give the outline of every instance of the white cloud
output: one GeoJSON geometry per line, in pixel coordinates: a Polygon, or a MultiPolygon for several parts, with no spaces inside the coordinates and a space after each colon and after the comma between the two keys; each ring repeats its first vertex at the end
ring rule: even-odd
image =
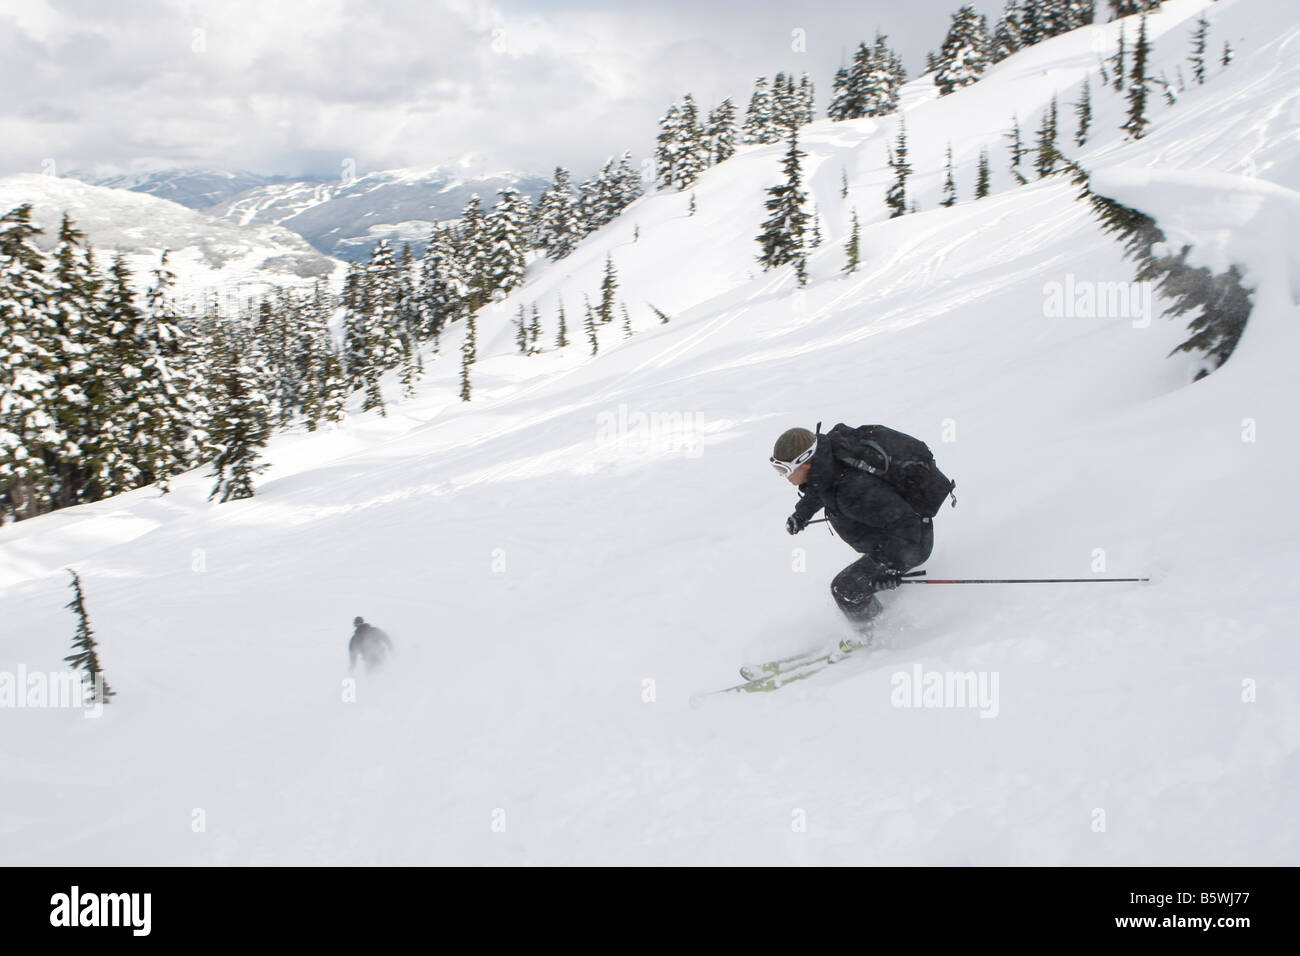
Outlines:
{"type": "MultiPolygon", "coordinates": [[[[5,0],[0,7],[0,81],[8,93],[0,112],[0,173],[35,170],[52,157],[60,167],[121,171],[161,165],[205,165],[287,173],[336,171],[344,158],[353,158],[360,170],[446,163],[473,153],[486,168],[548,172],[558,162],[584,176],[613,153],[630,148],[639,158],[652,148],[656,121],[670,102],[689,90],[706,107],[729,94],[743,111],[756,74],[808,70],[817,86],[819,107],[824,108],[833,70],[860,40],[870,40],[879,24],[915,68],[925,49],[939,47],[952,0],[915,0],[902,9],[887,0],[863,0],[801,8],[785,2],[722,3],[677,1],[612,6],[574,0],[548,3],[472,0],[417,3],[407,0],[304,0],[266,3],[259,0],[113,0],[5,0]],[[794,28],[807,30],[807,53],[789,49],[794,28]]],[[[988,0],[980,5],[995,13],[1001,4],[988,0]]]]}

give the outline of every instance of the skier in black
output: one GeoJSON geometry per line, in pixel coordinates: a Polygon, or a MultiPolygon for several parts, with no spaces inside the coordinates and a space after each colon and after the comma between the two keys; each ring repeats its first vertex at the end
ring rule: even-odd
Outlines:
{"type": "Polygon", "coordinates": [[[837,605],[864,641],[869,637],[872,621],[883,608],[875,592],[896,588],[900,582],[900,575],[927,560],[933,548],[932,519],[920,515],[896,490],[875,474],[846,465],[833,452],[833,439],[848,427],[840,425],[825,435],[802,428],[790,428],[777,439],[770,461],[775,469],[800,490],[801,497],[785,526],[792,536],[803,530],[819,509],[824,509],[833,531],[862,556],[835,576],[830,588],[837,605]]]}
{"type": "Polygon", "coordinates": [[[365,663],[368,672],[382,664],[388,654],[393,651],[393,645],[384,631],[365,622],[362,617],[358,616],[354,620],[355,631],[349,643],[350,671],[354,669],[359,655],[365,663]]]}

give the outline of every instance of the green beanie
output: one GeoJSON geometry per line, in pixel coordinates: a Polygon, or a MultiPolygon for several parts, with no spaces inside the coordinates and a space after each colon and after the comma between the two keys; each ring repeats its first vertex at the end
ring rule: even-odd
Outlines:
{"type": "Polygon", "coordinates": [[[786,430],[776,441],[773,452],[773,456],[777,461],[790,462],[809,449],[816,442],[816,437],[813,432],[805,428],[796,427],[786,430]]]}

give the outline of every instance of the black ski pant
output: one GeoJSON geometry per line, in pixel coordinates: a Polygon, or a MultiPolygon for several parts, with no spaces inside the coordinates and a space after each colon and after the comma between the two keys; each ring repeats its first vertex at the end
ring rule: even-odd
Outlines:
{"type": "Polygon", "coordinates": [[[930,522],[924,522],[916,533],[900,536],[893,536],[881,542],[836,575],[831,584],[831,591],[837,605],[851,623],[858,627],[864,627],[883,609],[875,594],[882,578],[915,568],[929,557],[933,547],[933,531],[930,522]]]}

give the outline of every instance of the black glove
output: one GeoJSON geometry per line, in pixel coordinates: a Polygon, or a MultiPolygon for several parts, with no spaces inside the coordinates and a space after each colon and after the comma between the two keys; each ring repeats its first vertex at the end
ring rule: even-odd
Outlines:
{"type": "Polygon", "coordinates": [[[901,580],[900,573],[896,571],[886,572],[874,579],[873,585],[876,590],[890,590],[895,589],[900,586],[901,580]]]}
{"type": "Polygon", "coordinates": [[[807,522],[796,514],[792,514],[787,520],[786,525],[786,530],[790,535],[794,535],[803,530],[806,526],[807,522]]]}

